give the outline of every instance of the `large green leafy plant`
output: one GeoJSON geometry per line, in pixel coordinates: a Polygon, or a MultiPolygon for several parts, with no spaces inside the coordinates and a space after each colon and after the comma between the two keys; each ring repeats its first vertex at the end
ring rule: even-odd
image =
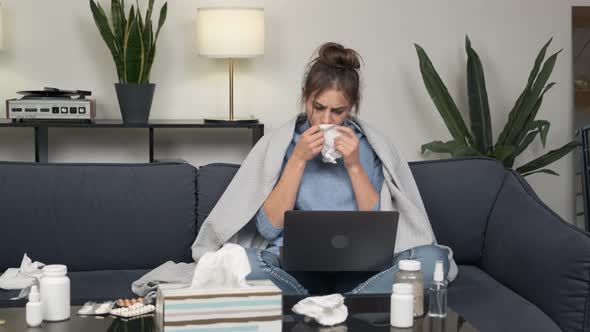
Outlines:
{"type": "MultiPolygon", "coordinates": [[[[551,123],[545,120],[537,120],[536,117],[542,103],[544,94],[556,84],[553,82],[547,83],[560,51],[553,54],[545,60],[545,55],[551,39],[543,46],[536,59],[526,85],[509,114],[508,121],[494,145],[493,140],[489,106],[483,68],[479,56],[471,46],[470,40],[466,36],[467,68],[467,81],[469,112],[471,130],[469,130],[449,92],[422,47],[415,45],[419,60],[422,77],[429,94],[446,125],[453,139],[447,142],[435,141],[422,145],[422,154],[427,150],[438,153],[449,153],[452,157],[469,156],[486,156],[499,160],[505,167],[512,168],[517,157],[539,136],[544,148],[551,123]]],[[[517,168],[516,171],[525,176],[536,173],[559,174],[544,167],[560,159],[579,145],[575,140],[557,149],[549,152],[517,168]]]]}
{"type": "Polygon", "coordinates": [[[105,12],[98,1],[90,0],[90,6],[95,22],[102,37],[109,48],[115,63],[118,76],[120,83],[149,83],[150,74],[156,51],[156,44],[161,29],[166,19],[167,13],[167,2],[161,7],[157,29],[154,35],[152,17],[154,0],[149,0],[148,8],[144,20],[137,0],[135,6],[132,3],[128,16],[125,15],[125,5],[124,0],[112,0],[110,23],[105,12]]]}

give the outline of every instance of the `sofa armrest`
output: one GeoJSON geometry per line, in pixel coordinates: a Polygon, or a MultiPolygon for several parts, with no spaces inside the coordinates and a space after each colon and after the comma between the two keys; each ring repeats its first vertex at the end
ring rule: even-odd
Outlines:
{"type": "Polygon", "coordinates": [[[481,261],[481,267],[494,278],[538,307],[557,323],[564,331],[590,331],[589,299],[590,285],[590,234],[580,230],[565,221],[552,211],[542,202],[523,178],[515,172],[507,170],[503,185],[497,195],[496,201],[490,213],[486,230],[483,254],[481,261]]]}

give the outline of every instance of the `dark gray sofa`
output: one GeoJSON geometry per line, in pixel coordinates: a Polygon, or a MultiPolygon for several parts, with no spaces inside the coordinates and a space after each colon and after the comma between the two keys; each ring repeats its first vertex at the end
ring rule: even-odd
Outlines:
{"type": "MultiPolygon", "coordinates": [[[[177,163],[139,164],[41,164],[0,162],[0,272],[10,267],[18,267],[24,253],[41,262],[67,264],[72,285],[72,303],[132,296],[130,286],[132,282],[151,269],[168,260],[191,261],[190,247],[200,226],[240,166],[228,164],[212,164],[196,169],[190,165],[177,163]]],[[[449,289],[449,305],[482,331],[590,331],[590,237],[564,221],[541,202],[523,178],[493,160],[473,158],[410,163],[439,243],[453,247],[460,273],[449,289]]],[[[18,291],[0,291],[0,307],[22,305],[24,301],[9,301],[18,291]]]]}

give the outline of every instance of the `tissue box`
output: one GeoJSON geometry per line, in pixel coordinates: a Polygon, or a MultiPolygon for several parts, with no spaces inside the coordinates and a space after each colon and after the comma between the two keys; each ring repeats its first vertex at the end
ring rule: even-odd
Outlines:
{"type": "Polygon", "coordinates": [[[282,291],[269,280],[247,282],[251,288],[233,289],[193,289],[189,288],[173,289],[166,289],[158,288],[156,304],[156,320],[158,331],[164,332],[181,331],[249,331],[271,332],[282,331],[282,291]]]}

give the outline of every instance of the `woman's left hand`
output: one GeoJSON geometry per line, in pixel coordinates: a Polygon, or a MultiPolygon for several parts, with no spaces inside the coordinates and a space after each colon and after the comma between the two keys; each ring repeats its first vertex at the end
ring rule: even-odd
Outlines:
{"type": "Polygon", "coordinates": [[[359,141],[357,137],[352,129],[344,126],[340,126],[335,128],[342,134],[334,139],[334,146],[335,150],[339,151],[343,156],[345,168],[349,169],[352,167],[360,166],[359,156],[358,149],[359,145],[359,141]]]}

